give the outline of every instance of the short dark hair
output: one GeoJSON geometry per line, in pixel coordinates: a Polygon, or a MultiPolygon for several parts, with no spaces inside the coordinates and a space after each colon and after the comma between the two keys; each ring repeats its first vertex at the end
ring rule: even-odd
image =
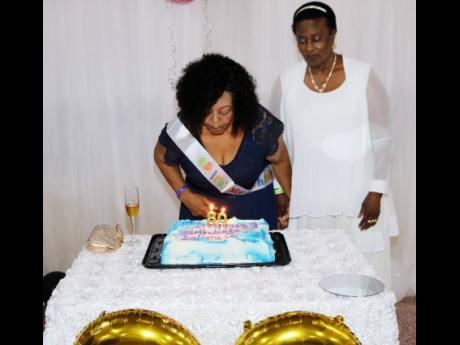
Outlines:
{"type": "Polygon", "coordinates": [[[317,1],[313,1],[304,4],[297,9],[294,13],[293,17],[292,30],[295,35],[296,31],[296,24],[301,21],[304,20],[320,18],[322,17],[326,19],[329,28],[335,32],[337,31],[336,18],[334,11],[327,5],[321,2],[317,1]]]}
{"type": "Polygon", "coordinates": [[[254,128],[259,108],[258,102],[258,98],[255,91],[255,82],[253,78],[242,65],[227,57],[219,54],[213,53],[211,54],[204,54],[201,58],[190,63],[183,69],[183,74],[179,80],[176,87],[176,98],[180,107],[179,118],[195,137],[199,139],[202,124],[212,107],[223,94],[226,91],[232,94],[233,122],[232,133],[235,134],[239,128],[246,130],[250,130],[254,128]]]}

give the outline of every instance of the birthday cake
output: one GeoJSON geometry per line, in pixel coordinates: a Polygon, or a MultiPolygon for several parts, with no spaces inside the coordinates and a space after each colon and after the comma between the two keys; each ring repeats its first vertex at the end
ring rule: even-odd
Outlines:
{"type": "Polygon", "coordinates": [[[224,225],[214,224],[210,225],[206,220],[180,220],[173,224],[165,236],[161,258],[161,265],[188,265],[211,264],[267,263],[275,261],[275,251],[272,239],[268,231],[269,227],[265,220],[243,220],[232,218],[224,225]]]}

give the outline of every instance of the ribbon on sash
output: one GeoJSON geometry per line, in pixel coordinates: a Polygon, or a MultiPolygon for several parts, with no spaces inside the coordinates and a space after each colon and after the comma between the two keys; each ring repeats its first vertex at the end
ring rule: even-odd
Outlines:
{"type": "Polygon", "coordinates": [[[270,164],[265,168],[259,176],[251,189],[249,190],[236,184],[204,148],[193,136],[187,128],[182,123],[178,117],[168,123],[166,131],[170,137],[206,179],[222,193],[237,195],[242,195],[250,193],[266,187],[273,182],[273,173],[270,164]]]}

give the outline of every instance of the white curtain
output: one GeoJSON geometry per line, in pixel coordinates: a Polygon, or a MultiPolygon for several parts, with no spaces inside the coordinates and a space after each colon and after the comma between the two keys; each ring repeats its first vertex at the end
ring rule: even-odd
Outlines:
{"type": "MultiPolygon", "coordinates": [[[[154,165],[152,155],[153,146],[164,124],[176,114],[177,107],[170,81],[186,64],[203,53],[206,42],[211,41],[209,51],[223,53],[243,64],[256,79],[260,101],[275,114],[279,113],[279,90],[277,79],[281,71],[300,59],[290,27],[293,13],[305,0],[196,0],[187,5],[172,4],[164,0],[44,0],[43,55],[44,101],[44,177],[43,272],[68,269],[95,225],[119,223],[126,232],[129,228],[123,202],[123,187],[136,184],[140,190],[141,206],[137,224],[138,232],[144,234],[164,232],[178,216],[178,201],[154,165]],[[211,30],[206,32],[206,14],[211,30]]],[[[398,295],[415,294],[415,55],[415,0],[325,0],[335,10],[337,18],[337,51],[372,64],[388,93],[392,108],[395,159],[393,164],[391,184],[398,213],[401,234],[393,246],[393,281],[398,295]]]]}

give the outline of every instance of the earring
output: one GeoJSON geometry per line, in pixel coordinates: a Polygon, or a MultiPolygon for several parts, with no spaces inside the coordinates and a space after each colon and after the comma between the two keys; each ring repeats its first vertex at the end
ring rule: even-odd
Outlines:
{"type": "Polygon", "coordinates": [[[334,40],[332,48],[335,49],[336,47],[336,45],[335,40],[334,40]]]}

